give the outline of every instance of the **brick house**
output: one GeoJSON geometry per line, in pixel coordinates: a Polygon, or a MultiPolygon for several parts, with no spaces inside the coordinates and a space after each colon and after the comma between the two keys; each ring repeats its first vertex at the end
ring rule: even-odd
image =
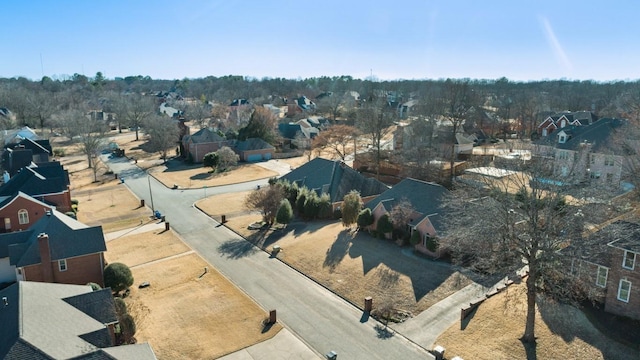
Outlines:
{"type": "Polygon", "coordinates": [[[42,202],[55,206],[59,211],[63,212],[72,211],[71,200],[69,174],[59,162],[54,161],[52,162],[38,164],[23,168],[0,187],[0,198],[7,197],[11,197],[20,192],[28,195],[42,202]]]}
{"type": "Polygon", "coordinates": [[[560,179],[566,179],[567,183],[574,184],[587,181],[618,186],[623,176],[624,156],[622,152],[611,145],[616,134],[624,130],[628,123],[623,119],[603,118],[589,125],[575,126],[567,126],[556,131],[553,136],[548,136],[539,140],[534,144],[532,152],[534,156],[544,161],[552,162],[554,176],[560,179]]]}
{"type": "Polygon", "coordinates": [[[430,255],[439,255],[428,250],[428,242],[432,239],[436,239],[441,236],[443,231],[442,220],[442,211],[441,207],[448,190],[441,185],[410,178],[406,178],[369,202],[364,206],[371,210],[375,222],[368,229],[376,229],[378,220],[385,214],[389,213],[401,202],[405,200],[409,202],[414,210],[407,226],[411,234],[417,231],[420,235],[420,241],[414,248],[418,251],[430,255]]]}
{"type": "Polygon", "coordinates": [[[578,112],[563,112],[546,117],[542,123],[537,128],[537,133],[542,137],[550,136],[554,131],[570,126],[589,126],[598,120],[597,116],[593,113],[588,111],[582,111],[578,112]]]}
{"type": "Polygon", "coordinates": [[[89,227],[55,210],[48,212],[27,230],[9,233],[0,234],[0,276],[0,282],[10,282],[18,280],[75,284],[86,284],[92,281],[103,286],[103,271],[105,264],[103,253],[107,249],[101,226],[89,227]]]}
{"type": "Polygon", "coordinates": [[[268,160],[272,158],[275,151],[275,147],[263,140],[258,138],[250,138],[243,141],[237,141],[233,149],[239,156],[241,161],[250,162],[254,162],[259,161],[268,160]]]}
{"type": "Polygon", "coordinates": [[[148,343],[119,346],[115,347],[115,334],[118,321],[113,298],[110,289],[92,291],[91,286],[79,285],[55,284],[21,281],[0,290],[0,340],[0,358],[9,360],[30,359],[130,359],[152,360],[157,358],[148,343]]]}
{"type": "Polygon", "coordinates": [[[55,209],[55,206],[40,201],[24,193],[19,191],[16,195],[0,198],[0,233],[27,230],[30,226],[36,222],[49,211],[55,209]]]}
{"type": "Polygon", "coordinates": [[[214,152],[220,149],[221,147],[226,146],[233,148],[234,142],[233,140],[227,140],[222,137],[208,128],[204,128],[191,135],[185,135],[182,140],[182,146],[184,150],[184,157],[188,158],[190,156],[193,162],[198,163],[202,162],[204,157],[207,153],[214,152]]]}
{"type": "Polygon", "coordinates": [[[571,249],[562,251],[572,255],[571,274],[578,277],[587,284],[588,297],[605,305],[603,309],[607,312],[640,320],[640,224],[624,221],[616,221],[593,235],[596,239],[595,244],[577,254],[571,253],[571,249]]]}

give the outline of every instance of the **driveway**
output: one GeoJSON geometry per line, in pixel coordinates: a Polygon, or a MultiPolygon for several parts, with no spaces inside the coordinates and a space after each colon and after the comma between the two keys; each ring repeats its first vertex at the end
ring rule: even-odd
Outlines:
{"type": "MultiPolygon", "coordinates": [[[[153,196],[153,206],[162,213],[175,231],[195,250],[265,309],[275,309],[281,322],[318,353],[324,354],[333,349],[343,358],[352,359],[418,359],[433,358],[428,352],[399,334],[381,330],[381,324],[371,319],[367,320],[360,310],[298,272],[254,247],[234,233],[195,209],[192,204],[203,197],[203,190],[171,190],[158,183],[125,159],[105,159],[105,163],[122,178],[135,195],[150,204],[153,196]],[[236,243],[249,248],[242,257],[233,257],[220,252],[230,243],[236,243]]],[[[255,188],[256,182],[207,189],[208,194],[243,191],[255,188]]]]}

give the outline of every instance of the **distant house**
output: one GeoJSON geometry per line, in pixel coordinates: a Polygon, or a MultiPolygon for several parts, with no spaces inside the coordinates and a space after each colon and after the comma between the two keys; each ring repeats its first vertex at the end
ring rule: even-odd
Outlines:
{"type": "Polygon", "coordinates": [[[334,209],[341,206],[344,196],[353,190],[358,191],[365,202],[387,190],[388,186],[373,178],[367,178],[341,161],[335,160],[329,160],[318,157],[303,165],[293,170],[280,178],[296,184],[301,187],[306,187],[311,190],[315,191],[318,195],[328,194],[333,205],[334,209]]]}
{"type": "Polygon", "coordinates": [[[250,138],[243,141],[238,141],[235,145],[234,149],[239,155],[241,161],[252,162],[267,160],[271,159],[275,151],[275,147],[263,140],[258,138],[250,138]]]}
{"type": "Polygon", "coordinates": [[[563,112],[548,116],[537,128],[537,132],[541,137],[545,137],[551,134],[555,131],[569,126],[587,126],[592,124],[598,120],[597,116],[593,113],[588,111],[583,111],[579,112],[563,112]]]}
{"type": "Polygon", "coordinates": [[[263,107],[267,109],[272,112],[272,113],[276,118],[281,119],[285,117],[286,116],[287,108],[286,106],[276,106],[272,104],[263,104],[263,107]]]}
{"type": "Polygon", "coordinates": [[[25,139],[38,140],[39,136],[35,132],[35,131],[27,126],[25,126],[19,129],[5,130],[1,133],[4,139],[4,145],[12,143],[17,143],[25,139]]]}
{"type": "Polygon", "coordinates": [[[26,138],[19,142],[5,145],[2,155],[2,165],[3,169],[13,176],[23,167],[28,166],[32,163],[39,164],[49,162],[53,152],[49,140],[34,140],[26,138]]]}
{"type": "Polygon", "coordinates": [[[16,175],[12,177],[0,187],[0,198],[9,196],[10,197],[21,192],[48,204],[55,205],[58,210],[62,212],[71,211],[71,197],[69,188],[70,182],[68,173],[59,162],[55,161],[22,168],[16,175]]]}
{"type": "Polygon", "coordinates": [[[160,104],[159,108],[159,112],[170,117],[175,118],[179,117],[183,113],[181,111],[177,109],[170,106],[168,106],[166,102],[164,102],[160,104]]]}
{"type": "Polygon", "coordinates": [[[313,101],[306,97],[307,96],[302,95],[289,101],[288,106],[287,116],[290,117],[294,116],[296,114],[304,112],[312,111],[316,109],[316,105],[313,101]]]}
{"type": "Polygon", "coordinates": [[[232,140],[227,140],[222,137],[210,129],[204,128],[191,135],[185,135],[182,140],[182,145],[184,149],[184,157],[188,157],[191,156],[192,161],[196,163],[201,163],[204,157],[207,153],[214,152],[224,146],[233,147],[234,143],[232,140]]]}
{"type": "Polygon", "coordinates": [[[376,228],[378,219],[384,215],[391,212],[395,206],[404,201],[408,201],[414,210],[413,215],[408,225],[411,235],[416,231],[420,234],[421,241],[415,246],[417,251],[427,253],[433,255],[428,249],[427,243],[430,239],[442,236],[443,229],[442,222],[443,211],[441,208],[448,190],[440,185],[410,178],[406,178],[400,182],[367,203],[365,207],[371,209],[374,219],[374,224],[370,226],[372,230],[376,228]]]}
{"type": "Polygon", "coordinates": [[[94,291],[86,285],[53,284],[21,281],[0,290],[0,340],[0,358],[8,360],[33,359],[128,359],[152,360],[157,358],[148,343],[114,347],[117,319],[113,297],[109,289],[94,291]]]}
{"type": "Polygon", "coordinates": [[[56,283],[85,284],[92,282],[103,285],[103,269],[105,265],[103,252],[107,250],[101,226],[89,227],[55,210],[50,210],[27,230],[0,234],[0,282],[8,282],[25,280],[56,283]]]}
{"type": "Polygon", "coordinates": [[[285,142],[285,144],[292,144],[298,148],[303,149],[307,149],[311,147],[312,140],[320,133],[321,129],[325,128],[329,125],[329,121],[325,118],[318,116],[312,116],[307,118],[299,120],[296,122],[282,123],[278,124],[278,130],[285,142]]]}
{"type": "Polygon", "coordinates": [[[614,140],[614,135],[623,131],[628,124],[626,120],[609,118],[603,118],[589,125],[568,125],[554,132],[552,136],[543,137],[534,143],[533,150],[533,155],[539,158],[543,161],[552,162],[554,174],[560,178],[566,178],[568,183],[577,183],[585,181],[601,182],[615,186],[619,185],[622,177],[625,154],[611,145],[614,140]]]}
{"type": "Polygon", "coordinates": [[[55,206],[40,201],[22,192],[19,192],[12,196],[8,196],[0,197],[0,233],[28,230],[27,229],[36,222],[49,211],[55,209],[55,206]]]}
{"type": "Polygon", "coordinates": [[[580,278],[590,286],[588,295],[592,299],[604,304],[604,310],[611,313],[636,319],[640,319],[640,224],[624,221],[617,221],[591,235],[597,241],[591,241],[588,249],[577,250],[571,247],[562,250],[565,254],[572,255],[571,274],[580,278]]]}

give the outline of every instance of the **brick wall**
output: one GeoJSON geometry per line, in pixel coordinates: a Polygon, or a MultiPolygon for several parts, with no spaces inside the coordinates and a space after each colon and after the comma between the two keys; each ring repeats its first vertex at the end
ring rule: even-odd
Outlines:
{"type": "Polygon", "coordinates": [[[22,197],[17,197],[15,200],[4,208],[0,210],[0,232],[6,232],[26,230],[27,229],[36,222],[45,214],[47,210],[51,210],[51,207],[42,205],[42,204],[31,201],[22,197]],[[29,221],[27,224],[19,224],[18,211],[22,209],[27,210],[29,221]],[[5,229],[5,218],[9,218],[11,227],[10,229],[5,229]]]}
{"type": "Polygon", "coordinates": [[[636,260],[634,270],[623,269],[622,264],[624,255],[624,251],[619,249],[612,250],[611,266],[607,283],[607,292],[605,302],[605,311],[615,314],[625,316],[636,319],[640,319],[640,254],[636,254],[636,260]],[[631,283],[631,291],[628,302],[621,301],[617,299],[619,284],[621,279],[625,279],[631,283]]]}
{"type": "MultiPolygon", "coordinates": [[[[67,259],[67,271],[59,271],[58,261],[53,261],[49,264],[53,273],[53,283],[59,283],[84,285],[90,282],[94,282],[104,287],[103,278],[103,269],[104,261],[102,253],[98,253],[77,257],[67,259]]],[[[42,275],[41,263],[23,268],[24,280],[44,282],[45,280],[42,275]]]]}

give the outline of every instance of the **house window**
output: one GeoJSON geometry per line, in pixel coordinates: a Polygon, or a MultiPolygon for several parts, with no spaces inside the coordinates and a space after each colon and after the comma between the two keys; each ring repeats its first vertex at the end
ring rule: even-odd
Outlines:
{"type": "Polygon", "coordinates": [[[4,218],[4,226],[5,230],[10,230],[11,228],[11,219],[9,218],[4,218]]]}
{"type": "Polygon", "coordinates": [[[596,157],[597,156],[592,154],[590,157],[590,162],[591,164],[595,164],[596,157]]]}
{"type": "Polygon", "coordinates": [[[613,175],[615,174],[609,173],[606,174],[606,179],[607,183],[613,183],[613,175]]]}
{"type": "Polygon", "coordinates": [[[624,256],[622,267],[626,269],[632,270],[634,269],[635,261],[635,255],[637,255],[633,252],[627,251],[625,251],[624,256]]]}
{"type": "Polygon", "coordinates": [[[624,279],[621,279],[619,285],[617,297],[618,300],[625,302],[629,302],[631,287],[631,282],[628,281],[624,279]]]}
{"type": "Polygon", "coordinates": [[[607,156],[606,158],[605,156],[604,165],[607,166],[614,166],[614,158],[611,156],[607,156]]]}
{"type": "Polygon", "coordinates": [[[18,214],[19,224],[28,224],[29,222],[29,216],[27,210],[23,209],[22,209],[18,211],[18,214]]]}
{"type": "Polygon", "coordinates": [[[559,135],[559,143],[565,143],[566,141],[566,136],[564,135],[559,135]]]}
{"type": "Polygon", "coordinates": [[[606,287],[606,285],[608,274],[608,268],[600,266],[598,266],[597,274],[596,283],[599,287],[606,287]]]}
{"type": "Polygon", "coordinates": [[[66,259],[63,259],[58,261],[59,271],[62,272],[67,270],[67,264],[66,259]]]}
{"type": "Polygon", "coordinates": [[[599,179],[601,175],[600,172],[593,172],[591,173],[590,174],[590,178],[593,179],[599,179]]]}
{"type": "Polygon", "coordinates": [[[558,154],[558,159],[561,160],[567,160],[568,158],[568,152],[566,151],[559,151],[558,154]]]}

